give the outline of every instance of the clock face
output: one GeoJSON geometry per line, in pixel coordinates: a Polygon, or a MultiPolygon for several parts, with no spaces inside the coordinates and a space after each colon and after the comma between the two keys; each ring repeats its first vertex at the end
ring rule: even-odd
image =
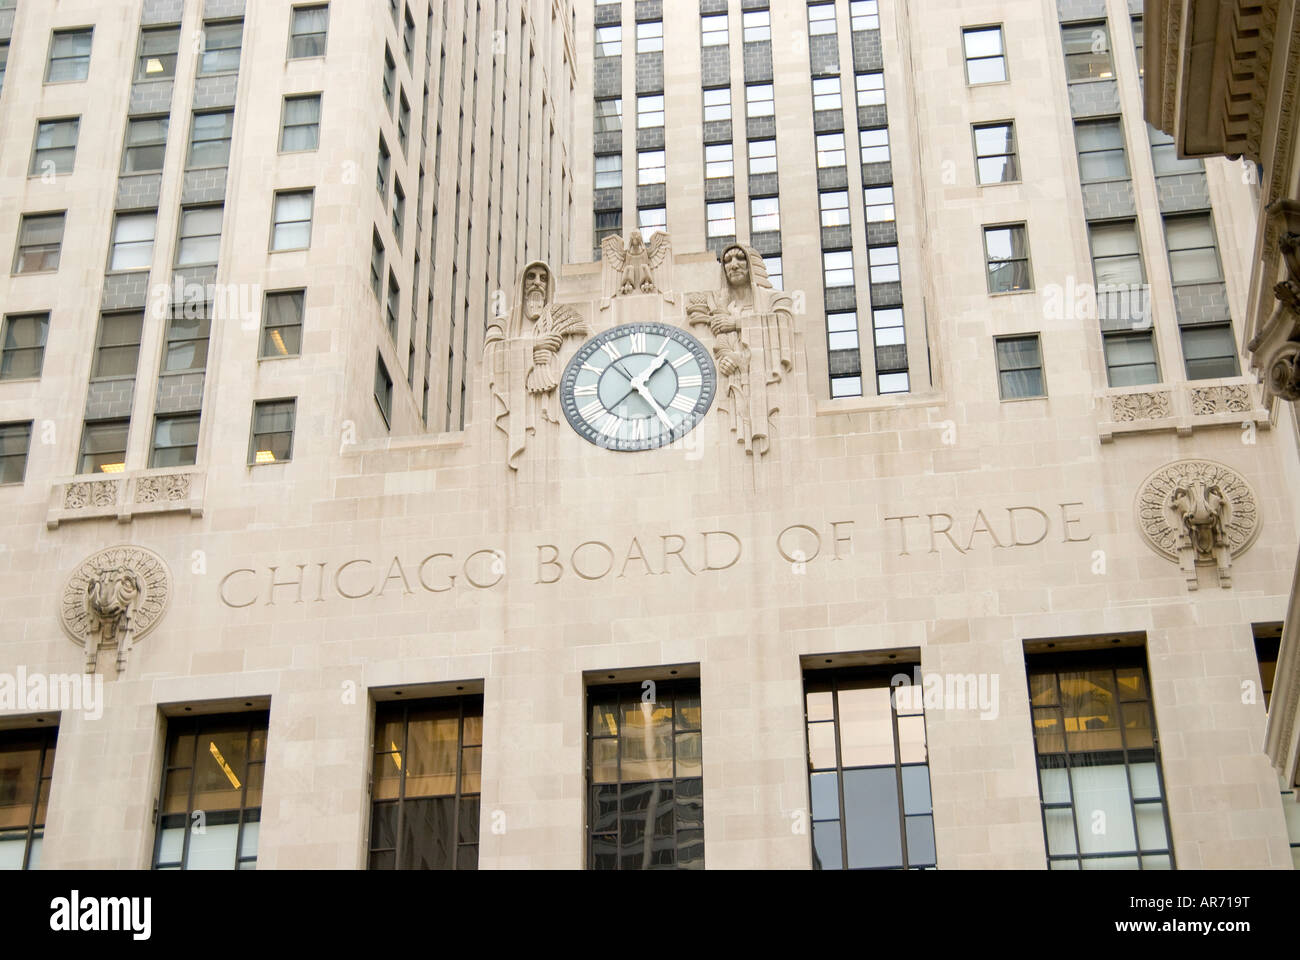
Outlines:
{"type": "Polygon", "coordinates": [[[571,426],[589,442],[614,451],[650,450],[676,441],[692,430],[706,414],[716,393],[716,374],[712,359],[705,347],[685,330],[661,323],[633,323],[611,329],[584,343],[567,365],[559,387],[563,410],[571,426]]]}

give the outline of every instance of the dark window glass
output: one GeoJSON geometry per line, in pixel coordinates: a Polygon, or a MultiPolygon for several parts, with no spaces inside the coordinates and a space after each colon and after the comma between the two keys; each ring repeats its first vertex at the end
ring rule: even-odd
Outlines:
{"type": "Polygon", "coordinates": [[[1086,183],[1129,178],[1130,174],[1126,156],[1124,135],[1119,117],[1075,121],[1075,135],[1081,181],[1086,183]]]}
{"type": "Polygon", "coordinates": [[[704,869],[704,851],[700,688],[697,679],[588,688],[589,717],[587,762],[588,784],[588,868],[602,870],[661,869],[704,869]]]}
{"type": "Polygon", "coordinates": [[[30,446],[32,422],[12,423],[0,424],[0,484],[18,484],[24,481],[30,446]]]}
{"type": "Polygon", "coordinates": [[[248,464],[257,465],[288,461],[292,459],[293,444],[296,415],[296,399],[261,401],[255,404],[248,464]]]}
{"type": "Polygon", "coordinates": [[[5,319],[3,339],[0,343],[0,380],[40,378],[43,367],[43,357],[49,325],[49,314],[11,315],[5,319]]]}
{"type": "Polygon", "coordinates": [[[377,356],[375,374],[374,395],[385,421],[386,425],[391,425],[392,392],[393,382],[383,361],[382,357],[377,356]]]}
{"type": "Polygon", "coordinates": [[[1180,328],[1180,332],[1188,380],[1234,377],[1239,375],[1236,346],[1231,324],[1224,323],[1198,326],[1185,326],[1180,328]]]}
{"type": "Polygon", "coordinates": [[[411,702],[385,702],[376,709],[369,863],[370,869],[477,869],[478,857],[483,704],[481,695],[411,702]]]}
{"type": "Polygon", "coordinates": [[[1063,25],[1062,32],[1068,81],[1106,79],[1114,79],[1114,68],[1106,22],[1096,21],[1063,25]]]}
{"type": "Polygon", "coordinates": [[[174,77],[175,73],[180,31],[178,26],[150,28],[142,30],[135,79],[139,81],[169,79],[174,77]]]}
{"type": "Polygon", "coordinates": [[[1014,123],[1009,122],[981,125],[974,127],[974,135],[978,180],[979,184],[992,184],[1018,181],[1020,177],[1014,123]]]}
{"type": "Polygon", "coordinates": [[[125,468],[126,453],[129,428],[129,419],[93,421],[85,422],[78,470],[78,474],[105,473],[121,473],[125,468]]]}
{"type": "Polygon", "coordinates": [[[1261,680],[1262,699],[1266,712],[1269,708],[1274,685],[1281,640],[1282,625],[1276,624],[1256,624],[1254,630],[1254,640],[1261,680]]]}
{"type": "Polygon", "coordinates": [[[105,314],[100,318],[99,339],[92,371],[92,379],[117,378],[133,378],[136,374],[142,333],[143,313],[125,313],[121,314],[105,314]]]}
{"type": "Polygon", "coordinates": [[[150,461],[150,468],[178,467],[194,465],[197,461],[197,451],[200,417],[197,413],[157,417],[150,461]]]}
{"type": "Polygon", "coordinates": [[[1049,869],[1172,869],[1173,857],[1150,685],[1142,650],[1067,657],[1027,656],[1029,689],[1049,869]]]}
{"type": "Polygon", "coordinates": [[[46,816],[55,756],[57,728],[52,726],[48,728],[0,731],[0,870],[39,869],[46,816]]]}
{"type": "Polygon", "coordinates": [[[1153,336],[1150,331],[1127,333],[1107,333],[1103,336],[1109,386],[1116,387],[1158,383],[1160,379],[1153,336]]]}
{"type": "Polygon", "coordinates": [[[56,214],[24,215],[21,221],[13,273],[18,274],[49,272],[58,270],[61,257],[61,245],[64,232],[65,214],[61,212],[56,214]]]}
{"type": "Polygon", "coordinates": [[[124,150],[122,169],[122,174],[136,174],[162,171],[164,164],[169,121],[167,116],[157,117],[134,118],[129,121],[124,150]]]}
{"type": "Polygon", "coordinates": [[[301,351],[301,346],[305,291],[268,293],[265,300],[263,331],[260,356],[265,357],[279,357],[298,356],[301,351]]]}
{"type": "Polygon", "coordinates": [[[1039,336],[1035,334],[1028,336],[997,338],[995,342],[999,379],[1000,397],[1004,400],[1041,397],[1046,396],[1039,336]]]}
{"type": "Polygon", "coordinates": [[[79,118],[39,121],[36,133],[29,172],[30,176],[42,176],[67,174],[73,172],[79,133],[79,118]]]}
{"type": "Polygon", "coordinates": [[[268,723],[268,714],[260,713],[170,719],[158,813],[158,827],[153,859],[153,869],[256,869],[268,723]]]}
{"type": "Polygon", "coordinates": [[[1022,224],[994,227],[986,227],[984,231],[989,293],[999,293],[1030,290],[1032,285],[1026,227],[1022,224]]]}
{"type": "Polygon", "coordinates": [[[191,305],[184,309],[179,309],[168,319],[167,340],[162,366],[162,373],[177,373],[200,372],[205,371],[211,328],[211,322],[206,305],[191,305]]]}

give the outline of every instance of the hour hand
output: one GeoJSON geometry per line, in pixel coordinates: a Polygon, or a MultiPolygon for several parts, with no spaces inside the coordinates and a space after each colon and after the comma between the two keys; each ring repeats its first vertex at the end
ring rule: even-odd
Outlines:
{"type": "Polygon", "coordinates": [[[652,376],[667,362],[667,356],[664,354],[659,354],[652,363],[645,368],[632,382],[634,388],[644,387],[652,376]]]}

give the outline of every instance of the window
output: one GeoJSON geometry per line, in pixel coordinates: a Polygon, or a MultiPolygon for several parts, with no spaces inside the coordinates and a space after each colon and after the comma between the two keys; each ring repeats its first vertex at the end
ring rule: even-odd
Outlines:
{"type": "Polygon", "coordinates": [[[218,258],[223,212],[223,206],[203,206],[205,207],[182,208],[180,230],[176,259],[176,266],[217,264],[218,258]]]}
{"type": "Polygon", "coordinates": [[[819,204],[822,227],[849,226],[849,206],[848,193],[844,191],[819,192],[819,204]]]}
{"type": "Polygon", "coordinates": [[[269,714],[259,713],[169,719],[164,771],[158,806],[158,827],[153,858],[153,869],[216,869],[239,870],[256,868],[269,714]],[[202,817],[203,832],[193,828],[196,817],[202,817]]]}
{"type": "Polygon", "coordinates": [[[596,52],[596,58],[618,56],[621,52],[621,26],[617,25],[597,27],[595,32],[596,52]]]}
{"type": "Polygon", "coordinates": [[[1155,176],[1161,176],[1204,171],[1204,161],[1198,158],[1179,158],[1174,138],[1152,125],[1147,124],[1151,149],[1151,153],[1155,176]]]}
{"type": "Polygon", "coordinates": [[[0,41],[0,92],[2,92],[4,79],[6,71],[10,44],[8,40],[0,41]]]}
{"type": "Polygon", "coordinates": [[[310,244],[314,197],[314,190],[281,192],[275,194],[274,219],[270,248],[272,252],[307,249],[310,244]]]}
{"type": "Polygon", "coordinates": [[[774,116],[773,84],[751,84],[746,86],[746,117],[774,116]]]}
{"type": "Polygon", "coordinates": [[[61,245],[64,232],[65,212],[52,214],[26,214],[22,216],[13,270],[13,274],[27,274],[57,271],[61,257],[61,245]]]}
{"type": "Polygon", "coordinates": [[[1165,216],[1164,224],[1173,284],[1216,282],[1223,280],[1217,253],[1214,229],[1208,212],[1187,215],[1165,216]]]}
{"type": "Polygon", "coordinates": [[[728,18],[725,13],[720,15],[705,15],[701,17],[702,47],[728,45],[728,18]]]}
{"type": "Polygon", "coordinates": [[[38,121],[29,173],[33,176],[69,174],[73,171],[79,132],[79,118],[38,121]]]}
{"type": "Polygon", "coordinates": [[[860,344],[857,329],[857,316],[855,311],[828,313],[826,317],[828,336],[828,349],[833,352],[859,349],[860,344]]]}
{"type": "Polygon", "coordinates": [[[675,869],[704,869],[704,850],[700,688],[698,680],[660,680],[654,686],[653,699],[643,702],[643,684],[588,687],[587,695],[589,723],[587,741],[587,771],[590,794],[587,818],[589,837],[587,864],[591,870],[675,869]]]}
{"type": "Polygon", "coordinates": [[[368,869],[477,869],[482,755],[483,699],[478,695],[412,702],[390,701],[376,705],[369,853],[368,869]]]}
{"type": "Polygon", "coordinates": [[[326,54],[329,4],[293,7],[288,59],[322,57],[326,54]]]}
{"type": "Polygon", "coordinates": [[[595,215],[595,243],[598,248],[605,238],[609,236],[620,236],[622,231],[622,215],[621,210],[596,210],[595,215]]]}
{"type": "Polygon", "coordinates": [[[656,151],[639,151],[637,155],[638,161],[638,185],[658,184],[665,182],[665,151],[660,150],[656,151]]]}
{"type": "Polygon", "coordinates": [[[0,795],[0,870],[34,870],[40,867],[44,831],[55,756],[57,728],[47,727],[0,731],[0,770],[4,770],[3,791],[0,795]]]}
{"type": "Polygon", "coordinates": [[[812,81],[814,110],[840,110],[842,106],[841,83],[839,76],[817,78],[812,81]]]}
{"type": "Polygon", "coordinates": [[[704,122],[732,120],[731,97],[731,91],[730,86],[703,90],[704,122]]]}
{"type": "Polygon", "coordinates": [[[705,179],[732,177],[734,172],[733,153],[733,146],[729,143],[706,145],[704,149],[705,161],[705,179]]]}
{"type": "Polygon", "coordinates": [[[296,414],[296,399],[281,399],[255,402],[252,423],[252,433],[248,461],[249,465],[261,465],[288,461],[292,459],[296,414]]]}
{"type": "Polygon", "coordinates": [[[770,41],[770,11],[766,10],[744,12],[742,16],[743,38],[745,42],[770,41]]]}
{"type": "Polygon", "coordinates": [[[399,96],[399,111],[397,125],[400,146],[404,155],[408,152],[409,142],[409,132],[411,108],[403,91],[399,96]]]}
{"type": "Polygon", "coordinates": [[[1029,687],[1049,869],[1172,869],[1173,861],[1149,681],[1141,649],[1069,657],[1027,656],[1029,687]],[[1102,821],[1106,829],[1094,829],[1102,821]]]}
{"type": "Polygon", "coordinates": [[[877,385],[878,393],[882,395],[897,393],[905,393],[910,391],[910,379],[907,371],[890,373],[877,373],[877,385]]]}
{"type": "Polygon", "coordinates": [[[1075,134],[1081,181],[1087,183],[1119,179],[1127,179],[1130,175],[1126,157],[1124,136],[1120,119],[1115,117],[1096,120],[1081,120],[1075,122],[1075,134]]]}
{"type": "Polygon", "coordinates": [[[864,188],[864,204],[867,223],[895,221],[894,192],[892,186],[864,188]]]}
{"type": "Polygon", "coordinates": [[[377,190],[387,205],[387,181],[391,167],[391,155],[382,134],[379,141],[379,146],[377,170],[377,190]]]}
{"type": "Polygon", "coordinates": [[[391,425],[392,390],[393,382],[383,361],[382,357],[377,355],[376,362],[374,390],[374,396],[386,425],[391,425]]]}
{"type": "Polygon", "coordinates": [[[376,229],[372,236],[372,255],[370,281],[372,291],[376,299],[380,297],[381,286],[384,268],[385,249],[376,229]]]}
{"type": "Polygon", "coordinates": [[[878,105],[884,105],[886,101],[883,72],[876,72],[862,73],[855,75],[856,93],[856,102],[859,107],[878,105]]]}
{"type": "MultiPolygon", "coordinates": [[[[24,482],[33,424],[29,421],[24,423],[14,423],[0,424],[0,485],[9,484],[20,484],[24,482]]],[[[7,838],[0,826],[0,869],[6,869],[5,865],[4,844],[7,838]]]]}
{"type": "Polygon", "coordinates": [[[860,374],[850,376],[832,376],[831,381],[831,398],[835,399],[847,397],[857,397],[862,395],[862,382],[860,374]]]}
{"type": "Polygon", "coordinates": [[[42,375],[44,350],[49,326],[49,314],[33,314],[29,315],[11,315],[5,318],[3,339],[0,343],[0,380],[36,379],[42,375]]]}
{"type": "Polygon", "coordinates": [[[977,125],[973,129],[977,176],[977,182],[982,185],[1016,182],[1020,180],[1014,123],[1010,121],[977,125]]]}
{"type": "Polygon", "coordinates": [[[1131,22],[1137,67],[1139,77],[1144,76],[1144,20],[1142,15],[1131,17],[1131,22]]]}
{"type": "Polygon", "coordinates": [[[138,358],[142,338],[143,312],[104,314],[100,320],[98,338],[91,375],[94,380],[113,378],[134,378],[137,372],[138,358]]]}
{"type": "Polygon", "coordinates": [[[135,81],[148,81],[174,78],[180,32],[179,26],[169,26],[156,28],[147,28],[141,31],[140,45],[135,76],[135,81]]]}
{"type": "Polygon", "coordinates": [[[161,171],[164,166],[169,120],[168,116],[134,118],[129,120],[125,141],[121,174],[141,174],[161,171]]]}
{"type": "Polygon", "coordinates": [[[270,293],[265,296],[261,347],[259,356],[263,358],[300,356],[301,351],[302,331],[305,308],[305,290],[270,293]]]}
{"type": "Polygon", "coordinates": [[[243,21],[218,22],[205,23],[203,33],[203,50],[199,63],[198,76],[205,76],[239,72],[243,27],[243,21]]]}
{"type": "Polygon", "coordinates": [[[149,464],[150,468],[163,468],[191,466],[197,463],[197,451],[200,417],[197,413],[156,416],[153,442],[149,464]]]}
{"type": "Polygon", "coordinates": [[[1006,81],[1008,78],[1004,47],[1002,26],[996,26],[969,28],[963,30],[963,42],[966,64],[967,81],[970,85],[1006,81]]]}
{"type": "Polygon", "coordinates": [[[1024,224],[984,228],[984,236],[989,293],[999,293],[1024,291],[1032,288],[1026,228],[1024,224]]]}
{"type": "Polygon", "coordinates": [[[824,283],[826,287],[845,286],[850,286],[854,285],[853,256],[851,250],[823,252],[824,283]]]}
{"type": "Polygon", "coordinates": [[[385,64],[382,79],[382,98],[391,116],[394,106],[394,94],[396,87],[396,65],[390,50],[385,48],[385,64]]]}
{"type": "Polygon", "coordinates": [[[777,172],[776,151],[776,139],[765,139],[763,140],[753,140],[748,142],[749,172],[752,176],[777,172]]]}
{"type": "Polygon", "coordinates": [[[622,184],[622,154],[609,154],[595,156],[595,189],[619,188],[622,184]]]}
{"type": "Polygon", "coordinates": [[[890,161],[889,137],[887,127],[860,130],[859,134],[860,148],[860,159],[862,163],[886,163],[890,161]]]}
{"type": "Polygon", "coordinates": [[[53,33],[49,62],[45,79],[47,83],[84,81],[88,76],[93,32],[93,28],[58,31],[53,33]]]}
{"type": "Polygon", "coordinates": [[[999,381],[1000,399],[1005,400],[1046,397],[1039,334],[1024,336],[995,338],[995,344],[999,381]]]}
{"type": "Polygon", "coordinates": [[[1106,285],[1141,285],[1145,280],[1136,220],[1110,222],[1095,222],[1088,225],[1095,280],[1099,293],[1106,285]]]}
{"type": "Polygon", "coordinates": [[[656,231],[667,231],[666,207],[638,209],[638,224],[644,241],[648,242],[656,231]]]}
{"type": "Polygon", "coordinates": [[[846,162],[845,138],[843,132],[824,134],[816,136],[816,162],[818,168],[830,168],[844,166],[846,162]]]}
{"type": "Polygon", "coordinates": [[[392,226],[396,242],[400,246],[403,238],[405,205],[406,197],[399,180],[394,179],[394,201],[392,215],[392,226]]]}
{"type": "Polygon", "coordinates": [[[1197,326],[1180,326],[1180,334],[1187,376],[1191,380],[1233,377],[1239,375],[1236,345],[1230,322],[1197,326]]]}
{"type": "Polygon", "coordinates": [[[1282,627],[1281,623],[1253,624],[1254,642],[1261,683],[1260,688],[1265,711],[1268,712],[1275,683],[1277,663],[1279,656],[1282,627]]]}
{"type": "MultiPolygon", "coordinates": [[[[762,198],[751,198],[750,205],[752,232],[758,232],[775,231],[780,229],[779,201],[778,197],[764,197],[762,198]]],[[[770,280],[771,260],[767,259],[764,264],[769,267],[769,278],[770,280]]]]}
{"type": "Polygon", "coordinates": [[[808,6],[809,36],[836,33],[836,25],[834,3],[813,3],[808,6]]]}
{"type": "Polygon", "coordinates": [[[782,259],[780,255],[771,255],[764,257],[764,263],[768,270],[768,277],[774,289],[783,290],[783,270],[782,259]]]}
{"type": "Polygon", "coordinates": [[[286,97],[284,101],[280,145],[280,152],[299,152],[316,150],[319,145],[321,109],[321,94],[311,95],[286,97]]]}
{"type": "Polygon", "coordinates": [[[662,94],[637,96],[637,109],[638,113],[637,122],[638,129],[664,126],[664,98],[662,94]]]}
{"type": "Polygon", "coordinates": [[[388,281],[388,293],[386,303],[386,324],[391,339],[396,343],[398,331],[398,319],[400,311],[400,287],[393,273],[390,269],[388,281]]]}
{"type": "Polygon", "coordinates": [[[1084,23],[1076,23],[1061,26],[1065,57],[1067,80],[1071,82],[1082,80],[1113,79],[1114,68],[1106,22],[1102,20],[1084,23]]]}
{"type": "Polygon", "coordinates": [[[646,21],[636,23],[636,49],[638,53],[663,51],[663,21],[646,21]]]}
{"type": "Polygon", "coordinates": [[[1139,332],[1109,333],[1103,334],[1103,342],[1109,386],[1117,387],[1159,383],[1160,379],[1154,341],[1151,331],[1139,332]]]}
{"type": "Polygon", "coordinates": [[[120,473],[124,471],[129,427],[129,419],[99,421],[87,421],[84,426],[78,474],[107,473],[120,473]]]}
{"type": "Polygon", "coordinates": [[[409,68],[413,68],[415,25],[409,9],[404,10],[405,16],[403,30],[403,37],[404,55],[409,68]]]}
{"type": "Polygon", "coordinates": [[[223,167],[228,165],[233,131],[233,110],[194,114],[192,121],[191,141],[187,169],[223,167]]]}
{"type": "Polygon", "coordinates": [[[205,370],[211,329],[211,322],[206,305],[204,310],[176,309],[169,318],[167,327],[165,351],[162,362],[163,374],[201,372],[205,370]]]}
{"type": "Polygon", "coordinates": [[[616,132],[622,130],[622,98],[603,98],[595,100],[595,118],[594,129],[595,133],[616,132]]]}
{"type": "Polygon", "coordinates": [[[147,270],[152,266],[156,225],[156,210],[142,213],[119,213],[116,217],[109,266],[111,272],[142,269],[147,270]]]}
{"type": "Polygon", "coordinates": [[[804,677],[814,869],[933,869],[936,858],[925,725],[920,683],[914,685],[907,666],[806,671],[804,677]]]}
{"type": "Polygon", "coordinates": [[[901,281],[899,253],[897,246],[876,246],[868,248],[869,280],[871,284],[896,283],[901,281]]]}
{"type": "Polygon", "coordinates": [[[726,202],[706,203],[707,233],[708,238],[727,236],[734,236],[736,232],[735,213],[735,207],[734,202],[726,202]]]}
{"type": "Polygon", "coordinates": [[[878,4],[877,0],[850,0],[851,31],[866,30],[879,30],[878,4]]]}

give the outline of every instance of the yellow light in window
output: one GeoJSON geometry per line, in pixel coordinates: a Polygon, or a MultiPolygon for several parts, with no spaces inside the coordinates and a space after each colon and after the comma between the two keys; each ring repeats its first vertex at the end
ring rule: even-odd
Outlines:
{"type": "Polygon", "coordinates": [[[288,356],[288,351],[279,330],[273,330],[271,333],[271,338],[280,355],[284,356],[288,356]]]}
{"type": "Polygon", "coordinates": [[[392,751],[391,757],[395,765],[400,772],[401,769],[401,757],[400,752],[395,742],[390,742],[392,751]]]}
{"type": "Polygon", "coordinates": [[[101,464],[100,471],[107,473],[122,473],[125,469],[125,464],[122,463],[101,464]]]}
{"type": "Polygon", "coordinates": [[[256,452],[255,461],[258,464],[265,464],[278,462],[272,450],[260,450],[256,452]]]}
{"type": "Polygon", "coordinates": [[[230,767],[225,760],[214,741],[210,741],[210,752],[227,777],[230,782],[235,789],[240,789],[242,785],[230,767]]]}
{"type": "Polygon", "coordinates": [[[147,61],[146,70],[146,74],[150,75],[162,72],[164,71],[164,66],[160,59],[151,58],[147,61]]]}

